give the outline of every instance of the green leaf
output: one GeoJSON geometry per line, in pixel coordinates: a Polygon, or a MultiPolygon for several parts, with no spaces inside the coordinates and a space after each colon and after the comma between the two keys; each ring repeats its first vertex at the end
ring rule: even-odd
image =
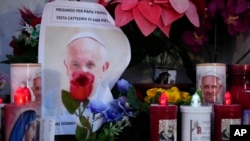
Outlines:
{"type": "Polygon", "coordinates": [[[203,101],[203,97],[202,92],[199,88],[196,92],[199,96],[201,101],[203,101]]]}
{"type": "Polygon", "coordinates": [[[114,136],[106,135],[107,136],[103,136],[99,138],[98,137],[98,141],[114,141],[114,136]]]}
{"type": "Polygon", "coordinates": [[[84,116],[80,116],[80,122],[83,126],[87,128],[91,131],[92,131],[92,130],[89,120],[84,116]]]}
{"type": "Polygon", "coordinates": [[[127,95],[128,101],[131,106],[135,108],[137,108],[138,101],[139,103],[140,101],[136,94],[136,90],[135,90],[134,86],[131,86],[128,90],[127,95]]]}
{"type": "Polygon", "coordinates": [[[80,127],[78,124],[76,128],[76,132],[75,136],[78,141],[86,141],[84,140],[88,139],[89,134],[89,130],[86,128],[80,127]]]}
{"type": "Polygon", "coordinates": [[[69,92],[65,90],[62,90],[61,95],[62,101],[65,107],[70,114],[73,114],[80,105],[80,102],[75,100],[71,97],[69,92]]]}
{"type": "Polygon", "coordinates": [[[90,135],[92,135],[92,129],[90,124],[88,120],[85,116],[80,116],[79,119],[80,117],[80,122],[82,125],[82,127],[78,125],[77,124],[76,133],[76,137],[78,141],[82,141],[89,140],[92,138],[94,138],[95,137],[90,135]],[[91,138],[89,138],[90,136],[91,138]]]}
{"type": "Polygon", "coordinates": [[[141,102],[137,95],[136,94],[136,90],[134,86],[131,86],[129,89],[127,94],[128,102],[132,107],[137,109],[137,112],[148,112],[148,105],[145,103],[141,102]]]}

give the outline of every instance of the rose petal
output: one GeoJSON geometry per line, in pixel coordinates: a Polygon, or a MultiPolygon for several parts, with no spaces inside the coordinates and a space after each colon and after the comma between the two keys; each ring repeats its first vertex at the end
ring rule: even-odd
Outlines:
{"type": "Polygon", "coordinates": [[[137,25],[145,37],[146,36],[147,36],[155,30],[157,26],[148,21],[143,15],[142,17],[142,15],[137,7],[136,6],[133,10],[133,13],[135,21],[137,25]]]}
{"type": "Polygon", "coordinates": [[[121,9],[124,10],[131,10],[138,4],[138,0],[123,0],[121,5],[121,9]]]}
{"type": "Polygon", "coordinates": [[[175,10],[179,13],[183,13],[188,9],[189,5],[189,1],[187,0],[169,0],[170,3],[175,10]]]}
{"type": "Polygon", "coordinates": [[[176,11],[171,8],[166,9],[165,7],[163,10],[162,8],[162,12],[161,17],[163,21],[163,24],[166,26],[172,23],[183,16],[185,14],[180,14],[176,12],[176,11]]]}
{"type": "Polygon", "coordinates": [[[198,27],[200,26],[199,16],[198,15],[197,10],[195,6],[192,2],[189,2],[189,7],[187,11],[185,13],[190,22],[195,26],[198,27]]]}
{"type": "Polygon", "coordinates": [[[156,4],[154,4],[150,5],[148,1],[140,1],[138,4],[138,8],[141,13],[147,20],[156,25],[158,24],[160,17],[162,9],[161,9],[160,5],[156,4]]]}
{"type": "Polygon", "coordinates": [[[116,26],[120,26],[118,27],[126,25],[128,23],[133,20],[133,14],[131,10],[129,11],[127,11],[121,10],[121,5],[118,5],[115,9],[115,22],[116,26]]]}

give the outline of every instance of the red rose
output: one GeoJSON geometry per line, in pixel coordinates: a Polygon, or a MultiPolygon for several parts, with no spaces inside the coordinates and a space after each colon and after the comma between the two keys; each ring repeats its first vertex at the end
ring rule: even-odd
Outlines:
{"type": "Polygon", "coordinates": [[[83,100],[87,99],[90,94],[91,93],[94,80],[94,76],[90,73],[89,72],[77,71],[72,74],[72,80],[70,82],[70,95],[71,95],[73,99],[80,101],[85,101],[83,100]]]}

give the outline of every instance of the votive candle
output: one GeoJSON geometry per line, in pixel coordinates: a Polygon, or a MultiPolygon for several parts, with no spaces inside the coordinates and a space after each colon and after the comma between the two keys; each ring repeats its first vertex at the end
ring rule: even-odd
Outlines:
{"type": "Polygon", "coordinates": [[[177,141],[177,115],[178,107],[175,105],[167,105],[151,104],[150,107],[150,130],[151,130],[150,134],[150,139],[151,141],[168,140],[177,141]]]}
{"type": "Polygon", "coordinates": [[[215,104],[214,107],[214,134],[215,136],[214,141],[229,141],[230,139],[230,125],[240,125],[241,123],[241,115],[242,109],[240,105],[238,104],[227,105],[219,104],[215,104]]]}

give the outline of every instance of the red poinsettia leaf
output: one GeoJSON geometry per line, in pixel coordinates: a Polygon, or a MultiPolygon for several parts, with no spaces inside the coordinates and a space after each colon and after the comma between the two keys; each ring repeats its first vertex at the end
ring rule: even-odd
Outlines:
{"type": "Polygon", "coordinates": [[[131,10],[138,4],[138,0],[123,0],[121,4],[121,9],[124,10],[131,10]]]}
{"type": "Polygon", "coordinates": [[[195,26],[198,27],[200,26],[199,18],[196,7],[195,6],[193,3],[189,2],[189,7],[187,11],[185,13],[190,22],[195,26]]]}
{"type": "Polygon", "coordinates": [[[140,12],[138,8],[136,6],[133,10],[133,13],[135,21],[137,25],[143,34],[144,36],[148,36],[150,34],[155,30],[157,26],[148,21],[140,12]]]}
{"type": "Polygon", "coordinates": [[[166,26],[164,26],[163,22],[161,19],[158,25],[158,26],[163,33],[168,37],[169,37],[170,30],[171,28],[171,24],[170,24],[166,26]]]}
{"type": "Polygon", "coordinates": [[[29,24],[33,27],[37,26],[36,25],[41,23],[41,17],[35,19],[29,24]]]}
{"type": "Polygon", "coordinates": [[[118,5],[115,9],[115,22],[116,26],[121,27],[119,26],[123,26],[130,22],[132,19],[133,21],[133,14],[131,10],[129,11],[127,11],[121,10],[121,5],[118,5]]]}
{"type": "Polygon", "coordinates": [[[164,4],[169,3],[169,0],[154,0],[154,3],[164,4]]]}
{"type": "Polygon", "coordinates": [[[138,4],[138,8],[141,13],[147,20],[156,25],[158,24],[161,14],[162,10],[163,9],[159,6],[161,5],[155,4],[150,5],[149,2],[150,1],[140,1],[138,4]]]}
{"type": "Polygon", "coordinates": [[[30,10],[25,7],[21,8],[23,9],[19,9],[19,10],[21,14],[22,19],[27,23],[30,24],[31,22],[32,21],[37,18],[30,10]]]}
{"type": "Polygon", "coordinates": [[[188,9],[189,5],[189,0],[169,0],[170,3],[173,8],[179,13],[183,13],[188,9]]]}
{"type": "Polygon", "coordinates": [[[162,12],[161,16],[164,26],[166,26],[171,24],[175,21],[183,16],[185,14],[181,14],[177,12],[172,8],[165,8],[161,10],[163,11],[162,12]]]}

